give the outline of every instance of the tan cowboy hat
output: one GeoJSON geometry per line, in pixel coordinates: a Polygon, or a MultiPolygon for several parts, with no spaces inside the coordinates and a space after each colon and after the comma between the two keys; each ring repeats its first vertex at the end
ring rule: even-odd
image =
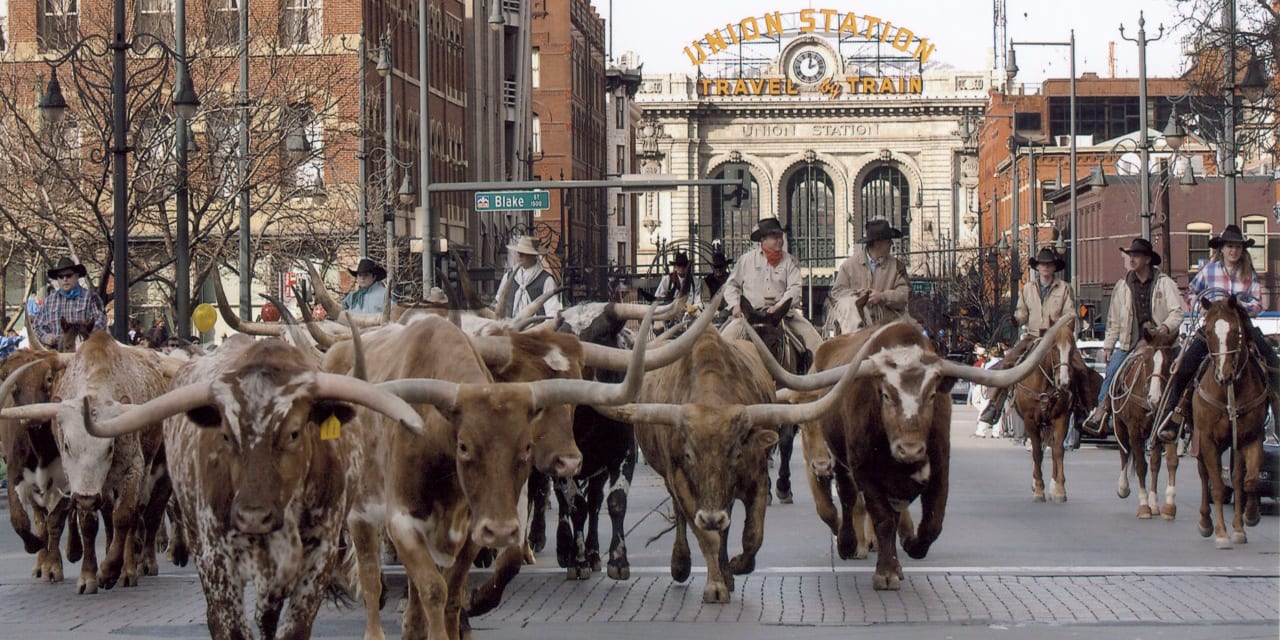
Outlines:
{"type": "Polygon", "coordinates": [[[429,292],[425,302],[439,304],[448,304],[448,299],[443,290],[439,287],[432,287],[429,292]]]}
{"type": "Polygon", "coordinates": [[[507,245],[507,249],[523,254],[541,256],[547,252],[546,248],[541,247],[535,238],[526,235],[507,245]]]}

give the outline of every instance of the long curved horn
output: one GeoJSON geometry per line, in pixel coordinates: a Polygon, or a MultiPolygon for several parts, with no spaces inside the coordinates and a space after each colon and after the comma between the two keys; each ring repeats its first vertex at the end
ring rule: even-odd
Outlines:
{"type": "Polygon", "coordinates": [[[479,336],[469,335],[468,337],[473,347],[490,369],[501,369],[511,362],[513,350],[510,339],[504,336],[479,336]]]}
{"type": "Polygon", "coordinates": [[[872,348],[872,344],[885,331],[893,325],[889,324],[882,327],[869,337],[846,367],[844,373],[837,384],[819,399],[804,404],[783,404],[773,403],[746,406],[745,410],[751,424],[762,425],[797,424],[817,420],[836,408],[851,388],[857,376],[857,370],[872,348]]]}
{"type": "Polygon", "coordinates": [[[542,309],[544,304],[553,297],[559,294],[561,287],[555,287],[552,291],[545,292],[541,295],[522,308],[520,312],[514,315],[512,319],[517,322],[532,317],[537,312],[542,309]]]}
{"type": "MultiPolygon", "coordinates": [[[[612,307],[616,318],[626,320],[638,320],[643,318],[651,308],[647,305],[632,303],[612,303],[612,307]]],[[[671,302],[657,307],[654,311],[654,321],[666,321],[676,316],[678,312],[686,307],[687,301],[687,296],[680,296],[671,302]]]]}
{"type": "Polygon", "coordinates": [[[518,320],[513,320],[511,326],[513,330],[520,332],[525,330],[532,326],[540,324],[549,319],[547,316],[534,316],[518,320]]]}
{"type": "Polygon", "coordinates": [[[152,351],[150,352],[157,355],[157,361],[164,375],[170,379],[184,366],[189,363],[188,361],[175,358],[152,351]]]}
{"type": "Polygon", "coordinates": [[[224,320],[230,328],[241,333],[253,335],[280,337],[284,335],[286,329],[283,325],[244,321],[233,313],[221,282],[220,273],[216,270],[210,274],[213,281],[217,305],[224,320]]]}
{"type": "Polygon", "coordinates": [[[309,333],[319,347],[326,351],[347,336],[338,336],[330,334],[320,327],[318,321],[310,321],[304,323],[309,333]]]}
{"type": "Polygon", "coordinates": [[[380,389],[393,394],[410,403],[417,404],[431,404],[442,410],[448,411],[454,409],[457,404],[457,398],[460,385],[454,382],[436,379],[398,379],[377,384],[380,389]]]}
{"type": "Polygon", "coordinates": [[[296,347],[302,351],[314,362],[320,362],[324,357],[323,352],[320,351],[315,342],[311,340],[308,334],[303,332],[298,326],[295,318],[281,300],[268,294],[260,294],[280,310],[281,316],[287,331],[293,340],[296,347]]]}
{"type": "Polygon", "coordinates": [[[348,325],[351,329],[351,335],[353,350],[353,376],[358,379],[364,381],[368,381],[367,364],[362,338],[360,333],[350,322],[349,316],[347,317],[348,325]]]}
{"type": "Polygon", "coordinates": [[[25,331],[27,335],[27,339],[31,350],[48,352],[49,351],[53,351],[39,341],[37,337],[30,316],[25,326],[25,331]]]}
{"type": "Polygon", "coordinates": [[[57,414],[62,404],[45,402],[6,408],[0,411],[0,418],[43,422],[52,420],[57,414]]]}
{"type": "Polygon", "coordinates": [[[494,314],[497,319],[503,319],[504,309],[510,304],[514,296],[514,289],[513,278],[504,278],[496,295],[494,314]]]}
{"type": "Polygon", "coordinates": [[[652,424],[675,425],[679,424],[682,414],[682,405],[659,403],[637,403],[613,407],[607,406],[593,407],[596,411],[614,420],[631,424],[652,424]]]}
{"type": "Polygon", "coordinates": [[[388,324],[382,313],[352,313],[348,311],[342,312],[340,310],[340,314],[344,312],[349,320],[348,324],[361,328],[374,328],[388,324]]]}
{"type": "MultiPolygon", "coordinates": [[[[651,371],[668,365],[687,354],[700,335],[711,325],[714,313],[709,310],[717,308],[723,298],[724,292],[723,288],[688,330],[674,340],[648,350],[645,361],[645,371],[651,371]]],[[[584,356],[584,364],[591,367],[613,371],[626,371],[631,354],[628,350],[614,348],[583,342],[584,356]]],[[[654,315],[655,321],[657,316],[655,311],[654,315]]]]}
{"type": "Polygon", "coordinates": [[[317,397],[341,401],[364,406],[397,421],[401,427],[418,436],[424,433],[424,425],[421,415],[399,396],[373,384],[344,375],[320,372],[316,374],[317,397]]]}
{"type": "Polygon", "coordinates": [[[36,365],[46,362],[43,358],[39,360],[34,360],[17,368],[8,375],[0,385],[0,404],[3,404],[10,396],[19,378],[29,369],[36,365]]]}
{"type": "Polygon", "coordinates": [[[1034,350],[1026,356],[1020,364],[1012,368],[1001,370],[990,370],[973,367],[946,360],[941,361],[941,370],[944,375],[968,380],[989,387],[1008,387],[1023,379],[1035,369],[1062,332],[1068,330],[1068,326],[1074,323],[1074,316],[1066,315],[1058,320],[1042,338],[1034,350]]]}
{"type": "Polygon", "coordinates": [[[333,318],[338,318],[342,311],[341,306],[332,298],[314,266],[310,261],[302,260],[303,263],[307,270],[312,282],[312,287],[318,302],[325,310],[328,317],[333,318]]]}
{"type": "Polygon", "coordinates": [[[843,377],[848,365],[844,365],[827,370],[820,371],[809,374],[796,374],[786,370],[776,359],[749,323],[743,322],[747,335],[754,345],[763,363],[771,375],[778,384],[789,389],[800,391],[811,391],[829,387],[836,383],[843,377]]]}
{"type": "Polygon", "coordinates": [[[110,420],[99,422],[95,422],[86,415],[85,424],[86,430],[92,435],[99,437],[114,437],[127,434],[160,422],[170,416],[185,412],[198,407],[215,404],[211,385],[206,382],[188,384],[156,397],[142,405],[136,405],[110,420]]]}
{"type": "Polygon", "coordinates": [[[585,404],[599,406],[617,405],[629,402],[638,394],[643,383],[646,347],[653,321],[653,309],[641,324],[639,337],[633,350],[625,378],[621,383],[614,384],[585,380],[554,379],[537,381],[529,383],[534,405],[539,408],[561,404],[585,404]]]}

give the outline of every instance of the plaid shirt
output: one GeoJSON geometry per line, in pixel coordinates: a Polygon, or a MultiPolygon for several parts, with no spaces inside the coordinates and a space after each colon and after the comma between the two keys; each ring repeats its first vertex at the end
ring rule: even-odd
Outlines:
{"type": "Polygon", "coordinates": [[[80,292],[79,298],[73,299],[69,297],[59,288],[47,297],[37,316],[32,320],[38,341],[46,345],[55,346],[62,332],[60,321],[64,319],[70,322],[94,321],[94,330],[106,329],[107,321],[103,303],[95,291],[76,285],[80,292]]]}
{"type": "Polygon", "coordinates": [[[1250,316],[1256,316],[1262,311],[1261,290],[1260,284],[1256,275],[1247,287],[1232,276],[1221,262],[1210,262],[1203,267],[1188,286],[1187,299],[1190,306],[1194,308],[1200,293],[1208,289],[1217,288],[1227,290],[1236,296],[1245,307],[1250,316]]]}

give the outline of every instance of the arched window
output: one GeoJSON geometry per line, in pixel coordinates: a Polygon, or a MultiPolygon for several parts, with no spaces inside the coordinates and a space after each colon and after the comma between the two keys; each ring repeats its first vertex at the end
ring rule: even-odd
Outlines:
{"type": "MultiPolygon", "coordinates": [[[[887,219],[893,227],[902,231],[904,238],[899,242],[905,247],[909,243],[910,233],[910,219],[909,208],[911,200],[910,185],[902,172],[891,166],[886,165],[873,169],[863,182],[860,191],[860,200],[864,228],[867,221],[878,219],[887,219]]],[[[857,230],[860,238],[862,230],[857,230]]]]}
{"type": "Polygon", "coordinates": [[[786,183],[786,219],[781,222],[789,231],[788,251],[803,265],[810,261],[835,260],[835,196],[832,179],[819,164],[811,163],[797,170],[786,183]]]}
{"type": "Polygon", "coordinates": [[[1188,223],[1186,228],[1188,240],[1188,272],[1195,272],[1208,262],[1210,255],[1210,249],[1208,243],[1214,230],[1210,223],[1196,223],[1188,223]]]}
{"type": "MultiPolygon", "coordinates": [[[[744,253],[751,245],[749,237],[760,217],[759,185],[753,174],[749,198],[743,198],[740,206],[736,206],[727,196],[733,195],[734,186],[712,186],[711,210],[712,240],[722,240],[724,254],[732,259],[744,253]]],[[[710,177],[714,179],[726,179],[724,168],[720,168],[710,177]]]]}

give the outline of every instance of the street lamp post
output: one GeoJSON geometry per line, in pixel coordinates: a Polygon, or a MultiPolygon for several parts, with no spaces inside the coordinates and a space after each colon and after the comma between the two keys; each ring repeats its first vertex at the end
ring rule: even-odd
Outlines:
{"type": "MultiPolygon", "coordinates": [[[[1018,70],[1014,54],[1015,46],[1065,46],[1069,48],[1070,66],[1069,107],[1069,168],[1071,189],[1069,195],[1070,221],[1069,219],[1070,235],[1069,276],[1074,295],[1078,298],[1079,294],[1078,273],[1078,252],[1076,244],[1078,219],[1077,196],[1075,185],[1077,178],[1077,109],[1075,37],[1073,28],[1067,42],[1021,42],[1015,41],[1011,42],[1007,63],[1006,74],[1010,82],[1018,70]]],[[[1016,203],[1017,193],[1015,188],[1014,198],[1016,203]]]]}
{"type": "Polygon", "coordinates": [[[1163,34],[1163,25],[1159,25],[1159,31],[1155,38],[1146,38],[1144,14],[1140,11],[1138,36],[1136,39],[1125,36],[1124,25],[1120,25],[1119,31],[1123,39],[1134,42],[1138,45],[1139,85],[1139,147],[1141,167],[1140,172],[1140,216],[1142,223],[1141,235],[1143,239],[1150,241],[1151,235],[1150,168],[1150,143],[1148,133],[1148,108],[1146,58],[1147,43],[1159,40],[1163,34]]]}
{"type": "MultiPolygon", "coordinates": [[[[100,36],[89,36],[72,45],[65,54],[49,62],[52,67],[51,78],[45,94],[39,101],[42,116],[47,122],[57,123],[65,113],[67,105],[56,76],[57,67],[75,58],[82,48],[95,53],[94,44],[102,43],[103,49],[98,55],[111,51],[113,59],[111,83],[112,153],[113,240],[112,247],[114,288],[113,292],[114,318],[113,335],[119,341],[128,342],[129,320],[129,286],[127,246],[128,234],[128,168],[126,54],[142,37],[152,40],[139,55],[145,56],[155,49],[160,49],[178,61],[179,75],[175,78],[174,105],[179,114],[180,133],[178,137],[180,152],[186,148],[185,121],[193,115],[200,104],[191,85],[185,57],[169,47],[157,36],[146,33],[135,33],[133,40],[126,39],[126,16],[124,0],[114,0],[112,38],[108,41],[100,36]]],[[[184,0],[177,0],[175,14],[179,11],[185,13],[184,0]]],[[[185,234],[181,220],[179,231],[185,234]]],[[[185,183],[185,175],[180,178],[185,183]]]]}

